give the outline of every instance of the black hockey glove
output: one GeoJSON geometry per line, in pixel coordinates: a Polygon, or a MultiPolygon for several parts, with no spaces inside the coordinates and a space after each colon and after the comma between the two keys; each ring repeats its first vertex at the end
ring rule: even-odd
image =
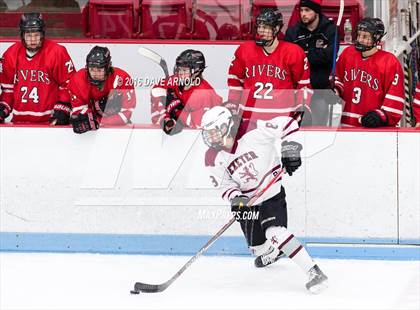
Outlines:
{"type": "Polygon", "coordinates": [[[248,205],[250,199],[246,196],[244,195],[240,195],[235,197],[231,200],[231,211],[235,217],[235,219],[239,221],[242,217],[242,212],[246,212],[250,211],[250,207],[248,205]]]}
{"type": "Polygon", "coordinates": [[[53,125],[68,125],[70,121],[71,105],[70,103],[66,102],[61,102],[59,101],[54,105],[52,114],[49,120],[50,124],[53,125]]]}
{"type": "Polygon", "coordinates": [[[281,159],[283,167],[290,176],[300,167],[302,163],[300,153],[302,149],[302,145],[300,143],[292,141],[291,142],[283,141],[281,151],[282,157],[281,159]]]}
{"type": "Polygon", "coordinates": [[[168,135],[174,135],[182,131],[182,130],[184,126],[182,122],[183,121],[177,120],[168,116],[162,120],[162,124],[161,125],[164,132],[168,135]]]}
{"type": "Polygon", "coordinates": [[[10,112],[10,109],[6,106],[2,104],[0,104],[0,123],[3,123],[5,119],[9,116],[10,112]]]}
{"type": "Polygon", "coordinates": [[[123,93],[114,90],[110,92],[108,96],[104,96],[98,100],[92,102],[95,108],[99,115],[104,116],[110,116],[118,114],[121,110],[123,101],[123,93]]]}
{"type": "Polygon", "coordinates": [[[178,99],[175,99],[167,103],[166,107],[166,111],[170,118],[172,118],[175,120],[177,120],[181,114],[184,108],[184,106],[182,102],[178,99]]]}
{"type": "Polygon", "coordinates": [[[71,117],[71,121],[73,128],[74,133],[81,134],[91,130],[96,130],[99,128],[99,124],[96,119],[92,113],[82,113],[84,114],[79,114],[75,117],[71,117]]]}
{"type": "Polygon", "coordinates": [[[361,121],[362,126],[369,128],[373,128],[386,126],[390,123],[388,123],[388,118],[386,114],[383,110],[379,109],[375,110],[369,111],[367,113],[362,116],[360,121],[361,121]]]}

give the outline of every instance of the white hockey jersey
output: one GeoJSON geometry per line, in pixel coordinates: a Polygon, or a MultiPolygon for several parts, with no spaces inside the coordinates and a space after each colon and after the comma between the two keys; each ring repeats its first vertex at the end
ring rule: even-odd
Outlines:
{"type": "MultiPolygon", "coordinates": [[[[276,144],[283,141],[296,141],[299,128],[298,123],[294,118],[281,116],[268,121],[259,120],[256,122],[244,121],[238,130],[235,142],[231,150],[218,150],[211,148],[206,152],[205,163],[210,171],[211,177],[222,189],[222,198],[229,202],[234,197],[242,194],[251,197],[267,185],[276,174],[280,172],[281,168],[281,161],[276,149],[276,144]]],[[[254,203],[257,204],[269,199],[279,193],[281,188],[281,179],[275,183],[254,203]]]]}

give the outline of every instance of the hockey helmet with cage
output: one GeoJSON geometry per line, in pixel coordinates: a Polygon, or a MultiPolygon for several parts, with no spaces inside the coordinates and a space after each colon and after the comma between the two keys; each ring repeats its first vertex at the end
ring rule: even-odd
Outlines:
{"type": "Polygon", "coordinates": [[[370,33],[372,38],[372,45],[369,46],[362,44],[356,39],[355,46],[356,50],[363,52],[368,51],[377,46],[385,34],[385,27],[381,19],[368,17],[361,20],[357,25],[356,29],[358,35],[360,30],[362,31],[370,33]]]}
{"type": "Polygon", "coordinates": [[[255,41],[257,45],[262,46],[269,46],[273,44],[274,40],[277,36],[283,26],[283,18],[282,14],[278,9],[268,8],[264,8],[261,13],[257,15],[255,23],[255,41]],[[258,26],[265,25],[271,27],[273,32],[273,39],[271,40],[262,39],[258,34],[258,26]],[[277,26],[279,28],[276,30],[277,26]]]}
{"type": "Polygon", "coordinates": [[[202,132],[202,136],[204,141],[206,145],[210,147],[219,149],[226,145],[226,140],[232,132],[232,128],[234,124],[233,117],[230,111],[226,107],[220,106],[216,106],[205,112],[202,118],[201,124],[202,132]]]}
{"type": "Polygon", "coordinates": [[[89,82],[96,86],[100,86],[105,82],[101,80],[96,80],[92,78],[89,72],[89,68],[105,68],[105,81],[108,75],[112,73],[112,67],[110,51],[107,47],[95,46],[88,54],[86,58],[86,70],[89,82]]]}
{"type": "Polygon", "coordinates": [[[205,59],[205,58],[202,52],[197,50],[190,49],[183,51],[176,59],[176,61],[174,71],[176,73],[178,73],[180,67],[182,67],[189,68],[191,76],[197,76],[201,74],[204,70],[206,66],[205,59]]]}
{"type": "Polygon", "coordinates": [[[40,13],[24,13],[21,17],[19,25],[21,40],[26,49],[32,52],[35,52],[41,48],[42,46],[45,35],[45,23],[40,13]],[[41,40],[39,45],[35,48],[30,48],[27,44],[24,38],[25,33],[33,33],[36,32],[41,32],[41,40]]]}

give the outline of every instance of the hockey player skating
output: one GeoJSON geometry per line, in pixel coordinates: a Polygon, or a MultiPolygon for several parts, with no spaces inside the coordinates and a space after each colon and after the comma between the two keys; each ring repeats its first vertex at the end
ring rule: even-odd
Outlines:
{"type": "Polygon", "coordinates": [[[309,90],[310,84],[310,70],[308,60],[302,48],[295,44],[278,39],[278,34],[283,25],[283,18],[281,12],[271,9],[265,9],[256,18],[256,27],[255,42],[250,41],[241,44],[236,50],[229,69],[228,77],[229,97],[225,106],[235,113],[239,110],[245,120],[251,118],[267,120],[280,115],[286,115],[301,107],[303,98],[300,91],[296,99],[294,90],[299,89],[309,90]]]}
{"type": "Polygon", "coordinates": [[[327,286],[327,277],[314,262],[298,239],[287,229],[287,208],[284,189],[280,181],[274,184],[260,197],[256,200],[253,206],[248,206],[248,202],[255,193],[266,184],[283,169],[291,176],[301,165],[300,153],[303,146],[295,140],[300,126],[292,117],[277,117],[269,121],[258,120],[257,122],[244,121],[239,124],[234,122],[231,112],[227,108],[218,106],[211,109],[204,114],[201,123],[204,142],[210,147],[205,156],[205,164],[209,169],[212,175],[221,186],[223,191],[222,198],[231,204],[231,208],[240,223],[242,231],[253,254],[257,256],[255,263],[256,267],[264,267],[276,261],[279,257],[283,253],[293,260],[310,277],[305,287],[313,293],[319,293],[327,286]],[[275,143],[281,143],[281,160],[277,157],[275,143]],[[258,212],[258,217],[248,216],[247,212],[258,212]]]}
{"type": "Polygon", "coordinates": [[[335,86],[340,96],[345,102],[341,122],[342,126],[360,127],[360,126],[372,128],[397,125],[403,113],[404,98],[403,73],[401,65],[396,57],[391,53],[378,49],[377,47],[385,33],[384,23],[379,18],[365,18],[357,24],[357,38],[355,44],[346,48],[338,58],[335,82],[335,86]]]}
{"type": "Polygon", "coordinates": [[[22,15],[19,26],[21,41],[14,44],[7,49],[3,55],[1,84],[2,92],[0,96],[0,123],[13,113],[12,122],[17,123],[27,122],[34,123],[49,123],[53,125],[65,125],[69,123],[70,111],[70,100],[67,88],[69,80],[75,71],[73,63],[65,47],[45,38],[45,23],[40,13],[26,13],[22,15]]]}
{"type": "Polygon", "coordinates": [[[112,66],[110,52],[108,48],[99,46],[95,46],[88,54],[86,60],[86,67],[78,71],[71,80],[68,87],[71,95],[71,99],[72,111],[71,120],[74,132],[80,134],[92,130],[98,129],[100,125],[112,125],[120,126],[130,123],[131,116],[136,104],[136,96],[130,75],[122,69],[112,66]]]}
{"type": "Polygon", "coordinates": [[[174,75],[160,82],[151,89],[151,109],[152,123],[161,127],[166,134],[173,135],[180,132],[184,127],[191,128],[198,128],[203,114],[211,107],[221,104],[222,98],[217,94],[213,88],[203,77],[203,73],[206,67],[205,58],[201,51],[188,49],[182,52],[176,59],[175,69],[174,75]]]}

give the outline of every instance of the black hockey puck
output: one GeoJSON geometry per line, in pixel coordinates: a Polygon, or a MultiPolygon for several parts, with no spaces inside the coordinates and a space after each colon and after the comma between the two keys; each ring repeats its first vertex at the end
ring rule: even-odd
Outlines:
{"type": "Polygon", "coordinates": [[[133,294],[139,294],[140,292],[135,290],[131,290],[130,293],[133,294]]]}

